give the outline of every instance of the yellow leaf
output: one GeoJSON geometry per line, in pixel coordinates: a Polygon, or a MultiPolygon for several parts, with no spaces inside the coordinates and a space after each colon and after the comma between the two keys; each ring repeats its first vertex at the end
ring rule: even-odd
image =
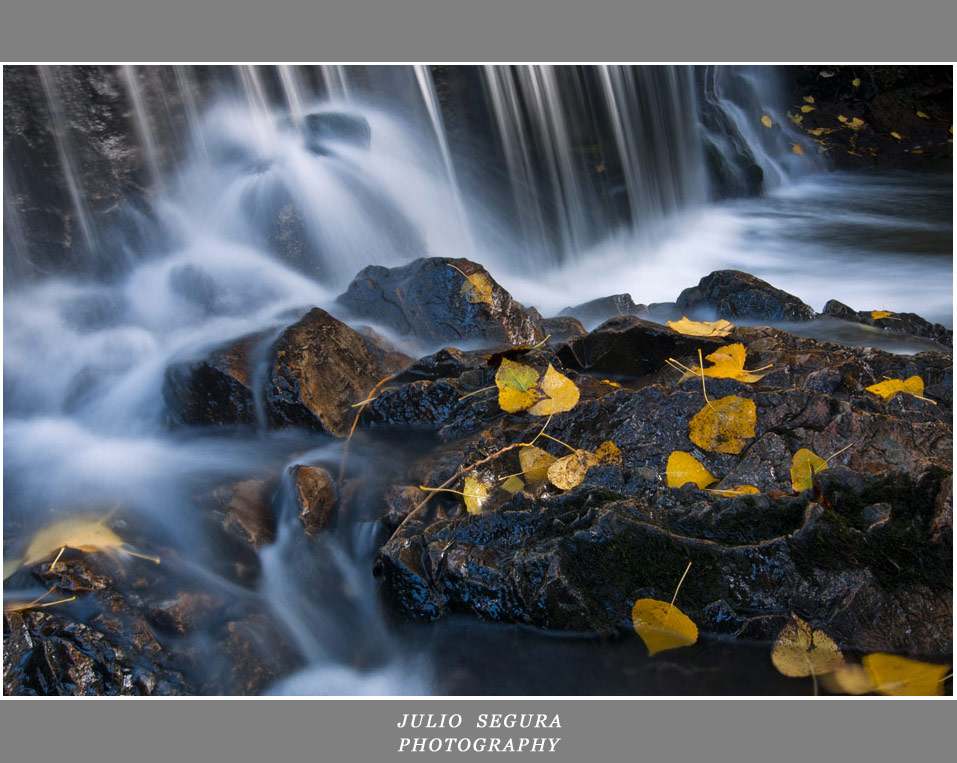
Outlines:
{"type": "Polygon", "coordinates": [[[558,459],[546,451],[540,448],[533,446],[525,446],[519,452],[519,458],[523,473],[529,482],[538,482],[546,479],[549,467],[558,459]]]}
{"type": "Polygon", "coordinates": [[[807,105],[803,105],[801,108],[802,113],[809,113],[816,110],[814,106],[807,105]]]}
{"type": "Polygon", "coordinates": [[[757,487],[750,485],[738,485],[733,488],[725,489],[710,489],[709,492],[717,493],[725,497],[733,497],[751,494],[758,494],[761,492],[757,487]]]}
{"type": "Polygon", "coordinates": [[[871,314],[872,319],[876,320],[883,319],[893,316],[893,313],[888,311],[872,311],[871,314]]]}
{"type": "Polygon", "coordinates": [[[930,118],[927,114],[922,111],[917,110],[916,113],[917,116],[924,119],[930,119],[930,118]]]}
{"type": "Polygon", "coordinates": [[[796,144],[792,147],[792,151],[796,154],[799,155],[803,155],[803,150],[801,146],[797,144],[796,144]]]}
{"type": "Polygon", "coordinates": [[[502,485],[502,489],[512,494],[513,494],[524,488],[525,484],[518,476],[513,475],[506,480],[502,485]]]}
{"type": "Polygon", "coordinates": [[[950,670],[948,666],[937,665],[883,653],[877,653],[864,656],[862,660],[863,665],[876,690],[882,694],[893,696],[943,696],[943,684],[944,678],[950,670]]]}
{"type": "Polygon", "coordinates": [[[622,459],[621,450],[611,441],[605,441],[595,450],[595,456],[599,459],[600,463],[605,463],[622,464],[622,459]]]}
{"type": "Polygon", "coordinates": [[[800,126],[803,121],[803,116],[800,114],[793,114],[789,111],[787,114],[789,120],[796,125],[800,126]]]}
{"type": "Polygon", "coordinates": [[[583,481],[589,468],[600,463],[598,456],[585,450],[576,450],[575,452],[565,457],[557,459],[547,470],[547,475],[550,482],[557,487],[563,490],[572,489],[583,481]]]}
{"type": "Polygon", "coordinates": [[[717,481],[697,459],[689,453],[681,451],[673,451],[669,456],[666,468],[667,486],[673,488],[680,487],[689,482],[696,484],[699,488],[703,489],[717,481]]]}
{"type": "Polygon", "coordinates": [[[792,614],[792,621],[782,629],[771,650],[771,660],[779,672],[788,677],[800,677],[830,673],[843,664],[844,660],[835,642],[822,631],[813,629],[809,624],[792,614]]]}
{"type": "Polygon", "coordinates": [[[826,461],[808,449],[799,449],[793,456],[790,471],[792,487],[796,492],[800,492],[813,486],[813,475],[828,468],[826,461]]]}
{"type": "Polygon", "coordinates": [[[912,376],[905,380],[895,379],[889,379],[879,383],[866,387],[866,390],[887,400],[899,391],[919,397],[923,397],[924,391],[924,383],[920,376],[912,376]]]}
{"type": "Polygon", "coordinates": [[[558,372],[549,364],[540,386],[541,392],[545,395],[529,409],[529,413],[538,416],[546,416],[571,410],[578,402],[580,393],[576,385],[569,378],[558,372]]]}
{"type": "Polygon", "coordinates": [[[895,131],[891,131],[890,135],[899,141],[902,140],[902,135],[895,131]]]}
{"type": "Polygon", "coordinates": [[[847,123],[847,118],[843,115],[838,115],[837,120],[843,124],[843,123],[847,123]]]}
{"type": "Polygon", "coordinates": [[[771,128],[773,124],[771,117],[767,115],[763,115],[761,118],[761,122],[766,128],[771,128]]]}
{"type": "Polygon", "coordinates": [[[682,319],[678,321],[668,321],[666,325],[675,331],[682,334],[691,336],[714,337],[726,337],[731,333],[734,327],[733,324],[726,320],[721,320],[710,322],[704,321],[700,322],[691,320],[682,315],[682,319]]]}
{"type": "Polygon", "coordinates": [[[803,97],[803,99],[806,103],[811,104],[815,103],[815,100],[813,96],[807,95],[803,97]]]}
{"type": "Polygon", "coordinates": [[[466,476],[465,485],[463,490],[464,500],[467,510],[471,514],[482,514],[483,506],[489,495],[491,490],[491,486],[481,481],[474,475],[466,476]]]}
{"type": "Polygon", "coordinates": [[[51,524],[34,535],[25,551],[22,564],[26,566],[31,566],[53,555],[65,547],[90,552],[95,552],[120,549],[126,544],[118,535],[105,525],[105,517],[74,517],[51,524]]]}
{"type": "Polygon", "coordinates": [[[851,83],[854,88],[855,86],[855,88],[860,86],[861,82],[860,78],[854,78],[851,83]]]}
{"type": "Polygon", "coordinates": [[[538,380],[538,372],[533,368],[504,358],[495,376],[495,383],[499,390],[499,405],[504,411],[512,413],[524,410],[535,404],[538,399],[536,387],[538,380]]]}
{"type": "Polygon", "coordinates": [[[698,630],[694,622],[672,604],[654,599],[640,599],[633,604],[632,617],[634,629],[648,647],[650,657],[662,651],[689,646],[697,642],[698,630]]]}
{"type": "Polygon", "coordinates": [[[691,373],[684,376],[682,380],[691,376],[702,373],[706,376],[714,378],[731,378],[741,382],[750,383],[760,380],[766,374],[743,370],[746,357],[746,350],[743,344],[735,343],[720,348],[705,357],[714,364],[704,370],[696,366],[691,369],[691,373]]]}
{"type": "Polygon", "coordinates": [[[832,673],[825,676],[823,682],[830,692],[837,693],[844,693],[858,696],[874,692],[875,688],[866,670],[860,665],[849,663],[843,663],[832,673]]]}
{"type": "Polygon", "coordinates": [[[493,304],[492,293],[493,295],[493,287],[489,278],[484,273],[476,273],[466,276],[466,280],[462,285],[461,290],[462,294],[472,303],[480,303],[493,304]]]}
{"type": "Polygon", "coordinates": [[[819,137],[826,132],[825,128],[821,127],[810,130],[812,129],[807,130],[808,133],[817,137],[819,137]]]}
{"type": "Polygon", "coordinates": [[[689,439],[696,445],[708,451],[727,454],[738,454],[744,449],[747,440],[755,436],[756,412],[755,403],[751,400],[732,395],[714,401],[706,405],[694,416],[689,425],[689,439]]]}
{"type": "Polygon", "coordinates": [[[863,120],[856,117],[849,121],[844,124],[852,130],[858,130],[866,124],[863,120]]]}

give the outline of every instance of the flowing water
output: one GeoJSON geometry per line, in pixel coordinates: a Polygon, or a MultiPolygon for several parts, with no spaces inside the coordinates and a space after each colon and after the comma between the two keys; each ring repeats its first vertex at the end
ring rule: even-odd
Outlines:
{"type": "MultiPolygon", "coordinates": [[[[172,550],[182,581],[231,597],[255,599],[268,608],[302,658],[304,667],[272,688],[275,693],[338,694],[599,694],[792,692],[766,665],[728,682],[733,663],[752,664],[746,648],[712,659],[708,640],[650,672],[637,639],[613,642],[552,638],[528,630],[460,620],[429,626],[390,625],[380,612],[370,565],[382,537],[373,496],[402,466],[392,446],[361,435],[354,444],[349,467],[363,477],[364,492],[333,532],[313,542],[302,536],[287,485],[280,483],[276,541],[261,552],[261,575],[251,591],[223,574],[198,515],[197,497],[226,482],[282,474],[294,463],[338,467],[341,445],[315,435],[258,428],[250,433],[167,430],[161,389],[165,367],[252,331],[281,329],[314,304],[336,312],[334,299],[365,264],[395,265],[421,255],[467,256],[482,263],[517,298],[549,315],[592,298],[629,291],[637,303],[669,301],[714,269],[739,267],[801,297],[818,310],[833,297],[857,309],[912,311],[950,326],[952,309],[951,177],[907,174],[837,174],[800,159],[762,133],[754,112],[781,115],[772,76],[760,70],[706,71],[703,91],[693,71],[679,67],[484,67],[468,72],[466,89],[444,94],[429,67],[238,67],[228,85],[202,97],[191,67],[174,67],[171,75],[183,127],[175,167],[155,131],[157,95],[142,91],[147,67],[122,67],[133,127],[153,188],[151,207],[162,234],[145,247],[101,229],[91,220],[56,68],[40,68],[57,151],[84,243],[108,269],[6,281],[4,299],[4,552],[9,557],[32,531],[59,517],[119,505],[126,525],[140,528],[146,543],[172,550]],[[766,175],[768,190],[762,197],[710,202],[697,113],[706,104],[720,109],[766,175]],[[340,126],[311,143],[307,120],[317,113],[340,126]],[[367,120],[372,143],[357,140],[342,112],[367,120]]],[[[30,258],[15,212],[5,200],[8,258],[30,258]]]]}

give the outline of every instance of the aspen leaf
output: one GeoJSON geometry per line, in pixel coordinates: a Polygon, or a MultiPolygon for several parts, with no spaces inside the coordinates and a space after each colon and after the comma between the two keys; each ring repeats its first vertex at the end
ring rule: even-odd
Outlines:
{"type": "Polygon", "coordinates": [[[480,303],[493,304],[492,296],[493,290],[492,284],[489,278],[483,273],[475,273],[470,275],[465,276],[466,280],[461,287],[461,293],[472,303],[480,303]]]}
{"type": "Polygon", "coordinates": [[[724,489],[710,489],[709,492],[713,492],[721,495],[725,497],[734,497],[751,494],[760,494],[761,491],[756,487],[751,485],[739,485],[732,488],[724,489]]]}
{"type": "Polygon", "coordinates": [[[525,446],[519,452],[519,458],[523,473],[529,482],[538,482],[547,478],[548,474],[548,468],[558,459],[546,451],[540,448],[533,446],[525,446]]]}
{"type": "Polygon", "coordinates": [[[814,106],[808,105],[805,105],[801,106],[801,112],[806,114],[812,112],[816,110],[814,106]]]}
{"type": "Polygon", "coordinates": [[[773,126],[773,122],[770,116],[764,114],[761,118],[761,122],[765,127],[770,128],[773,126]]]}
{"type": "Polygon", "coordinates": [[[902,140],[902,135],[895,131],[893,131],[889,134],[894,138],[899,141],[902,140]]]}
{"type": "Polygon", "coordinates": [[[575,452],[565,457],[557,459],[547,470],[547,475],[550,482],[557,487],[563,490],[571,489],[578,485],[584,480],[589,468],[600,463],[599,458],[594,454],[584,450],[576,450],[575,452]]]}
{"type": "Polygon", "coordinates": [[[801,146],[797,144],[795,144],[792,148],[793,153],[797,154],[798,155],[803,155],[803,150],[801,146]]]}
{"type": "Polygon", "coordinates": [[[838,115],[837,117],[838,121],[844,124],[848,122],[848,118],[843,115],[838,115]]]}
{"type": "Polygon", "coordinates": [[[799,114],[793,114],[789,111],[787,114],[789,120],[794,124],[800,126],[803,121],[803,115],[799,114]]]}
{"type": "Polygon", "coordinates": [[[534,368],[504,358],[501,363],[495,377],[495,383],[499,390],[499,405],[504,411],[512,413],[524,410],[535,404],[538,399],[536,388],[538,380],[538,373],[534,368]]]}
{"type": "Polygon", "coordinates": [[[89,552],[94,552],[121,549],[125,543],[118,535],[105,525],[105,517],[74,517],[54,523],[37,532],[31,540],[24,554],[23,565],[31,566],[52,556],[64,547],[89,552]]]}
{"type": "Polygon", "coordinates": [[[518,476],[514,475],[510,477],[501,485],[502,489],[511,494],[513,494],[523,489],[525,484],[518,476]]]}
{"type": "Polygon", "coordinates": [[[648,648],[650,657],[662,651],[689,646],[697,642],[698,630],[694,622],[678,608],[667,602],[651,599],[640,599],[634,603],[632,611],[633,627],[648,648]]]}
{"type": "Polygon", "coordinates": [[[741,382],[750,383],[760,380],[766,374],[743,370],[746,357],[746,350],[743,344],[736,343],[722,347],[705,357],[714,364],[710,367],[703,369],[696,366],[691,369],[691,373],[684,376],[682,380],[699,373],[714,378],[731,378],[741,382]]]}
{"type": "Polygon", "coordinates": [[[811,104],[815,103],[815,100],[813,96],[807,95],[803,97],[803,99],[806,103],[811,104]]]}
{"type": "Polygon", "coordinates": [[[799,449],[793,456],[790,471],[792,487],[796,492],[800,492],[813,486],[813,475],[828,468],[826,461],[808,449],[799,449]]]}
{"type": "Polygon", "coordinates": [[[696,484],[699,488],[703,489],[718,480],[692,455],[682,451],[673,451],[669,456],[666,468],[667,486],[673,488],[680,487],[689,482],[696,484]]]}
{"type": "Polygon", "coordinates": [[[875,688],[867,672],[861,665],[850,663],[843,663],[832,673],[825,676],[822,682],[832,693],[842,693],[858,696],[874,692],[875,688]]]}
{"type": "Polygon", "coordinates": [[[539,386],[545,398],[539,400],[530,408],[529,413],[538,416],[546,416],[571,410],[578,402],[580,393],[576,385],[569,378],[557,372],[550,363],[539,386]]]}
{"type": "Polygon", "coordinates": [[[905,380],[895,379],[889,379],[879,383],[866,387],[867,391],[879,396],[886,400],[890,398],[898,392],[902,392],[919,397],[923,397],[924,391],[924,383],[920,376],[912,376],[905,380]]]}
{"type": "Polygon", "coordinates": [[[484,502],[488,499],[491,490],[491,486],[483,482],[473,475],[468,475],[465,480],[465,484],[463,490],[464,500],[467,510],[470,514],[482,514],[484,502]]]}
{"type": "Polygon", "coordinates": [[[695,445],[712,452],[728,454],[738,454],[744,449],[747,440],[755,436],[756,406],[752,400],[732,395],[714,401],[706,405],[694,416],[689,425],[689,438],[695,445]]]}
{"type": "Polygon", "coordinates": [[[870,314],[872,319],[876,320],[888,318],[893,316],[893,313],[888,311],[872,311],[870,314]]]}
{"type": "Polygon", "coordinates": [[[936,665],[885,653],[877,653],[864,656],[862,660],[863,665],[876,689],[879,693],[892,696],[943,696],[943,684],[944,678],[950,670],[948,666],[936,665]]]}
{"type": "Polygon", "coordinates": [[[819,137],[827,132],[826,128],[820,127],[813,129],[808,129],[807,132],[812,135],[819,137]]]}
{"type": "Polygon", "coordinates": [[[600,463],[607,463],[622,464],[622,459],[621,450],[611,441],[605,441],[596,449],[595,454],[600,463]]]}
{"type": "Polygon", "coordinates": [[[850,120],[845,122],[845,126],[855,131],[861,129],[866,123],[862,120],[856,117],[850,120]]]}
{"type": "Polygon", "coordinates": [[[772,648],[771,659],[777,670],[785,676],[798,677],[827,674],[837,669],[844,661],[836,643],[822,631],[814,629],[806,622],[792,614],[792,621],[782,629],[772,648]]]}
{"type": "Polygon", "coordinates": [[[861,82],[861,78],[856,78],[851,81],[852,86],[856,88],[860,86],[861,82]]]}
{"type": "Polygon", "coordinates": [[[666,325],[676,332],[689,336],[716,337],[722,338],[727,336],[732,332],[734,325],[728,321],[723,319],[711,322],[703,321],[692,321],[683,315],[680,321],[668,321],[666,325]]]}
{"type": "Polygon", "coordinates": [[[925,119],[930,119],[930,117],[924,112],[919,110],[915,112],[918,117],[925,119]]]}

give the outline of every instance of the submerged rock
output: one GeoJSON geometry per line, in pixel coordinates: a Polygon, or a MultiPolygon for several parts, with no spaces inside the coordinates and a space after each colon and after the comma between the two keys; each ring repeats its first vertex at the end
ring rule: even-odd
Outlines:
{"type": "Polygon", "coordinates": [[[379,266],[369,266],[360,272],[337,301],[358,317],[381,324],[402,335],[412,336],[428,344],[470,341],[487,343],[536,344],[545,337],[537,311],[524,308],[493,280],[482,266],[465,259],[428,258],[415,260],[407,265],[390,269],[379,266]],[[484,293],[469,293],[465,275],[480,278],[484,293]]]}
{"type": "Polygon", "coordinates": [[[684,290],[677,299],[677,307],[687,313],[688,317],[710,320],[716,317],[732,320],[790,322],[810,321],[814,316],[814,310],[798,298],[774,287],[759,278],[737,270],[716,271],[701,279],[698,285],[684,290]]]}

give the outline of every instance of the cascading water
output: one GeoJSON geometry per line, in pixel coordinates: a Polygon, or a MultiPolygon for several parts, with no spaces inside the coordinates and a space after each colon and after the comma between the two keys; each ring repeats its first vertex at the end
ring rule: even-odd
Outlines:
{"type": "MultiPolygon", "coordinates": [[[[132,213],[151,235],[147,245],[106,229],[89,209],[98,191],[83,179],[61,68],[38,67],[46,112],[75,227],[65,258],[87,249],[92,264],[66,268],[47,251],[39,268],[22,212],[12,204],[27,188],[21,173],[5,171],[4,434],[5,554],[37,527],[90,508],[120,506],[124,522],[150,529],[143,536],[171,551],[181,584],[269,610],[306,667],[274,689],[280,693],[425,693],[454,690],[429,678],[436,653],[446,675],[455,674],[454,626],[420,647],[395,634],[378,613],[370,567],[378,539],[374,495],[403,464],[391,445],[357,439],[349,464],[366,483],[363,507],[316,541],[304,537],[280,476],[275,541],[261,550],[258,583],[239,583],[219,569],[198,514],[197,497],[228,481],[272,478],[299,464],[338,468],[342,447],[317,436],[259,429],[229,436],[165,428],[162,390],[165,368],[244,334],[277,331],[314,304],[335,312],[334,297],[365,264],[397,265],[423,255],[468,256],[483,263],[517,298],[551,315],[570,304],[624,291],[645,302],[669,300],[713,269],[738,266],[802,297],[816,307],[832,296],[854,305],[909,309],[949,323],[950,301],[949,220],[935,213],[950,187],[933,181],[914,184],[899,176],[868,180],[816,173],[821,167],[790,152],[786,134],[763,133],[757,112],[787,123],[766,72],[659,67],[482,67],[438,76],[427,67],[243,67],[209,71],[176,66],[161,77],[127,66],[111,81],[130,108],[127,151],[139,155],[148,192],[132,213]],[[762,198],[709,203],[704,153],[709,142],[727,155],[746,149],[772,192],[762,198]],[[698,117],[705,105],[713,110],[709,126],[698,117]]],[[[531,635],[514,637],[527,649],[587,662],[576,646],[540,645],[531,635]]],[[[464,686],[525,692],[533,684],[503,678],[464,686]]],[[[590,688],[622,691],[605,668],[590,688]]],[[[580,686],[557,682],[554,690],[573,694],[580,686]]]]}

